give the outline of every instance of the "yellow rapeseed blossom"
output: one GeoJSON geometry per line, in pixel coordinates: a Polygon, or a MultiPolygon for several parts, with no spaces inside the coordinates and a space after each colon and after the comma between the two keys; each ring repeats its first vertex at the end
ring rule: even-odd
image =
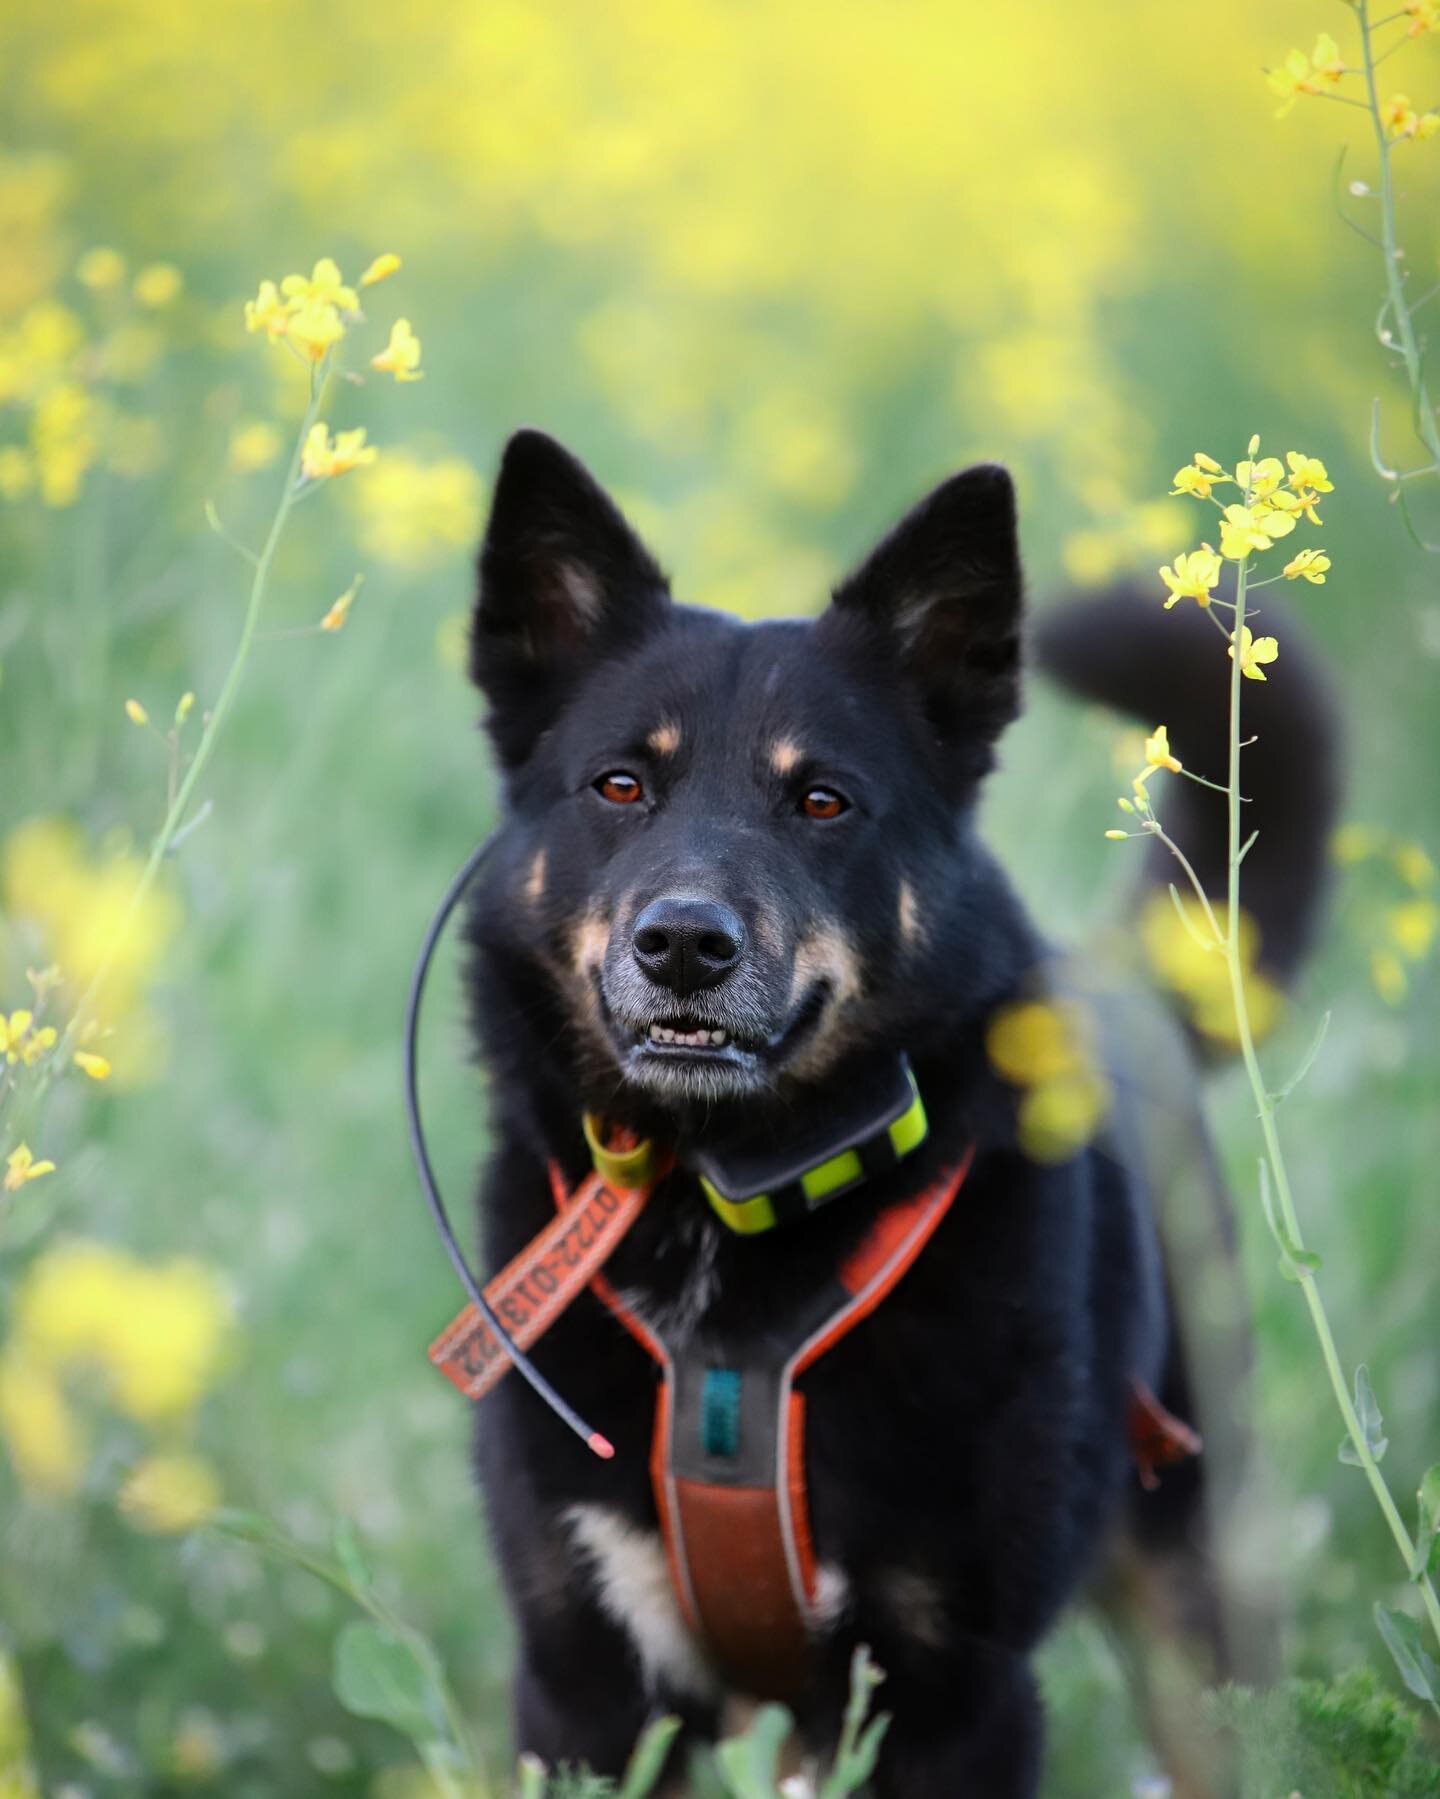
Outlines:
{"type": "Polygon", "coordinates": [[[402,259],[395,253],[387,252],[381,254],[374,259],[360,276],[357,284],[358,288],[364,288],[386,279],[398,271],[402,266],[402,259]]]}
{"type": "Polygon", "coordinates": [[[406,450],[387,450],[377,467],[367,472],[350,492],[361,545],[368,555],[408,571],[421,571],[472,547],[480,528],[485,491],[480,476],[466,460],[452,455],[428,461],[406,450]]]}
{"type": "Polygon", "coordinates": [[[1414,841],[1399,840],[1392,849],[1392,861],[1397,871],[1410,887],[1418,891],[1425,891],[1437,882],[1437,870],[1435,864],[1424,848],[1414,841]]]}
{"type": "Polygon", "coordinates": [[[1149,768],[1162,768],[1177,773],[1182,772],[1184,764],[1172,754],[1169,743],[1167,726],[1158,724],[1153,732],[1145,741],[1145,756],[1149,768]]]}
{"type": "Polygon", "coordinates": [[[1392,906],[1385,915],[1385,926],[1389,937],[1401,954],[1411,961],[1421,961],[1427,957],[1434,943],[1440,920],[1440,909],[1431,899],[1417,898],[1392,906]]]}
{"type": "Polygon", "coordinates": [[[1284,567],[1283,574],[1288,579],[1302,578],[1313,584],[1324,584],[1327,572],[1331,566],[1331,559],[1325,552],[1311,547],[1298,552],[1284,567]]]}
{"type": "Polygon", "coordinates": [[[194,707],[196,697],[193,691],[185,691],[177,703],[173,721],[177,727],[181,726],[185,723],[194,707]]]}
{"type": "Polygon", "coordinates": [[[288,315],[286,326],[286,338],[313,361],[319,362],[346,333],[338,308],[327,302],[310,300],[288,315]]]}
{"type": "Polygon", "coordinates": [[[1430,110],[1421,115],[1412,106],[1408,96],[1396,93],[1381,106],[1381,116],[1386,135],[1393,140],[1405,138],[1426,140],[1440,133],[1440,113],[1430,110]]]}
{"type": "Polygon", "coordinates": [[[302,453],[302,472],[308,479],[316,480],[332,478],[375,462],[379,453],[376,447],[365,444],[366,430],[362,427],[337,433],[332,441],[327,425],[322,422],[314,425],[308,433],[302,453]]]}
{"type": "Polygon", "coordinates": [[[1270,89],[1285,102],[1277,111],[1276,117],[1285,117],[1301,94],[1315,96],[1325,93],[1326,85],[1336,85],[1347,71],[1334,38],[1323,32],[1317,39],[1310,58],[1297,48],[1290,51],[1281,69],[1266,72],[1270,89]]]}
{"type": "Polygon", "coordinates": [[[193,1529],[217,1511],[221,1501],[220,1483],[212,1465],[194,1453],[166,1451],[149,1455],[136,1466],[120,1491],[119,1505],[127,1520],[139,1529],[159,1534],[173,1534],[193,1529]]]}
{"type": "Polygon", "coordinates": [[[108,1079],[112,1071],[110,1061],[102,1055],[82,1050],[74,1053],[73,1059],[76,1066],[93,1080],[103,1081],[108,1079]]]}
{"type": "Polygon", "coordinates": [[[6,1158],[6,1171],[3,1182],[4,1189],[13,1192],[19,1191],[26,1184],[55,1171],[56,1165],[52,1160],[37,1160],[27,1144],[21,1143],[6,1158]]]}
{"type": "Polygon", "coordinates": [[[1293,450],[1286,453],[1286,461],[1290,470],[1288,484],[1299,493],[1309,490],[1319,494],[1333,492],[1333,483],[1329,480],[1326,466],[1321,460],[1293,450]]]}
{"type": "Polygon", "coordinates": [[[320,629],[331,633],[340,631],[346,622],[352,605],[364,578],[358,573],[351,584],[332,604],[320,622],[320,629]]]}
{"type": "MultiPolygon", "coordinates": [[[[1203,947],[1209,926],[1189,900],[1184,902],[1193,916],[1190,928],[1181,920],[1167,891],[1152,895],[1141,913],[1140,938],[1147,962],[1158,981],[1177,996],[1189,1021],[1206,1037],[1228,1050],[1239,1047],[1226,957],[1218,950],[1203,947]]],[[[1282,996],[1279,989],[1256,969],[1260,935],[1252,917],[1241,909],[1239,943],[1251,1027],[1257,1040],[1267,1034],[1279,1016],[1282,996]]],[[[1212,902],[1222,931],[1227,928],[1226,907],[1219,901],[1212,902]]]]}
{"type": "Polygon", "coordinates": [[[1005,1080],[1022,1091],[1017,1108],[1017,1126],[1021,1149],[1034,1160],[1050,1163],[1066,1160],[1091,1140],[1110,1109],[1110,1090],[1090,1048],[1088,1019],[1074,1001],[1022,1001],[998,1009],[987,1027],[986,1050],[992,1065],[1005,1080]]]}
{"type": "Polygon", "coordinates": [[[1164,603],[1167,610],[1183,598],[1193,598],[1202,608],[1209,605],[1213,588],[1221,576],[1221,558],[1207,545],[1195,551],[1177,555],[1173,566],[1162,566],[1158,573],[1171,592],[1164,603]]]}
{"type": "Polygon", "coordinates": [[[173,264],[161,262],[148,265],[140,270],[135,277],[132,290],[138,303],[148,308],[157,309],[169,305],[178,297],[183,285],[183,278],[178,268],[173,264]]]}
{"type": "Polygon", "coordinates": [[[1274,541],[1295,529],[1296,519],[1286,512],[1262,504],[1248,506],[1234,504],[1224,508],[1221,526],[1221,555],[1228,560],[1243,561],[1254,551],[1262,551],[1271,547],[1274,541]]]}
{"type": "Polygon", "coordinates": [[[1410,23],[1407,29],[1407,36],[1416,37],[1428,31],[1440,31],[1440,0],[1408,0],[1403,9],[1410,17],[1410,23]]]}
{"type": "MultiPolygon", "coordinates": [[[[1240,663],[1242,676],[1263,682],[1266,678],[1261,665],[1275,662],[1278,657],[1278,642],[1273,636],[1255,637],[1248,626],[1240,626],[1240,663]]],[[[1232,632],[1228,654],[1232,661],[1235,657],[1235,640],[1232,632]]]]}
{"type": "Polygon", "coordinates": [[[1234,477],[1236,483],[1244,493],[1248,493],[1250,503],[1266,499],[1276,492],[1284,478],[1284,469],[1278,458],[1268,457],[1257,461],[1243,460],[1236,466],[1234,477]]]}
{"type": "Polygon", "coordinates": [[[116,1404],[139,1422],[157,1424],[185,1417],[212,1383],[228,1348],[232,1308],[212,1273],[200,1263],[180,1258],[155,1266],[105,1244],[73,1240],[48,1250],[27,1272],[14,1304],[14,1339],[31,1358],[55,1367],[97,1366],[116,1404]]]}
{"type": "Polygon", "coordinates": [[[35,1027],[32,1012],[27,1009],[17,1009],[7,1017],[0,1012],[0,1059],[12,1065],[18,1061],[30,1067],[55,1044],[58,1034],[53,1026],[35,1027]]]}
{"type": "Polygon", "coordinates": [[[1196,452],[1190,464],[1176,471],[1171,495],[1182,494],[1200,498],[1209,498],[1216,482],[1228,482],[1231,478],[1217,461],[1202,452],[1196,452]]]}
{"type": "Polygon", "coordinates": [[[150,721],[147,709],[137,699],[131,698],[125,701],[125,711],[130,721],[138,727],[147,727],[150,721]]]}
{"type": "Polygon", "coordinates": [[[327,307],[352,312],[358,310],[358,300],[354,289],[344,284],[340,269],[332,257],[322,257],[315,262],[310,278],[295,274],[286,276],[281,283],[281,292],[287,300],[298,305],[327,307]]]}
{"type": "Polygon", "coordinates": [[[241,473],[253,472],[272,464],[282,452],[283,440],[275,427],[266,421],[250,421],[235,425],[231,433],[228,450],[228,459],[231,467],[241,473]]]}
{"type": "Polygon", "coordinates": [[[144,991],[160,967],[179,922],[177,902],[168,884],[156,884],[137,909],[132,902],[142,865],[140,856],[115,846],[99,855],[91,855],[77,826],[65,819],[40,817],[16,827],[0,847],[0,910],[35,934],[46,962],[63,969],[67,990],[77,998],[104,969],[104,977],[93,998],[93,1016],[106,1026],[124,1025],[124,1054],[114,1053],[116,1082],[140,1080],[157,1070],[161,1041],[159,1024],[142,1004],[144,991]]]}
{"type": "Polygon", "coordinates": [[[419,380],[424,377],[418,366],[421,356],[421,341],[415,336],[408,319],[400,318],[394,324],[385,350],[371,358],[371,366],[378,371],[392,373],[399,382],[419,380]]]}
{"type": "Polygon", "coordinates": [[[284,336],[288,330],[289,310],[282,299],[276,283],[270,280],[262,280],[255,300],[245,302],[244,314],[247,332],[254,333],[264,330],[272,337],[284,336]]]}
{"type": "Polygon", "coordinates": [[[126,266],[124,258],[112,248],[102,246],[93,248],[82,255],[76,266],[76,278],[85,286],[95,290],[106,290],[119,286],[125,278],[126,266]]]}
{"type": "Polygon", "coordinates": [[[27,1486],[44,1493],[63,1495],[74,1492],[84,1471],[86,1455],[81,1430],[67,1402],[58,1374],[51,1366],[12,1346],[0,1358],[0,1431],[17,1474],[27,1486]]]}

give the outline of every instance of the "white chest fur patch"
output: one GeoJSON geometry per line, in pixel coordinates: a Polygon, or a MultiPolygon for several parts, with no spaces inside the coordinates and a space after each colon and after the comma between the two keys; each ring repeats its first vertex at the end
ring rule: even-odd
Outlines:
{"type": "Polygon", "coordinates": [[[708,1701],[719,1697],[722,1686],[682,1617],[671,1582],[664,1547],[659,1534],[638,1528],[611,1509],[593,1504],[576,1504],[562,1514],[576,1550],[596,1582],[599,1601],[606,1613],[625,1630],[635,1647],[646,1681],[652,1688],[658,1685],[708,1701]]]}

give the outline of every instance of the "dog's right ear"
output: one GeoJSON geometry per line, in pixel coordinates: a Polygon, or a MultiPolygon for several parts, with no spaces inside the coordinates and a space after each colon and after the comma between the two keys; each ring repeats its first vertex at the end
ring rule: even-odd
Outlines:
{"type": "Polygon", "coordinates": [[[566,687],[587,665],[639,639],[665,618],[671,605],[665,577],[609,497],[578,460],[547,434],[525,428],[511,437],[504,450],[479,563],[479,590],[471,637],[470,674],[490,702],[489,729],[506,767],[523,762],[561,703],[566,687]]]}

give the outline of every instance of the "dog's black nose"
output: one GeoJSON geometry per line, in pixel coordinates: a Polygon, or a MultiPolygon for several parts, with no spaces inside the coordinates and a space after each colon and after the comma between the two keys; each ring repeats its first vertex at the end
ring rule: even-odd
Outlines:
{"type": "Polygon", "coordinates": [[[744,924],[731,909],[714,901],[691,898],[660,898],[647,905],[636,919],[632,936],[633,953],[639,966],[651,979],[683,996],[721,982],[740,960],[745,940],[744,924]]]}

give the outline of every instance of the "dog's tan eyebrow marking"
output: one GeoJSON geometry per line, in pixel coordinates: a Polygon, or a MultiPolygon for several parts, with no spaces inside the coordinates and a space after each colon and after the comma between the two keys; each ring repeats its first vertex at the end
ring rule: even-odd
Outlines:
{"type": "Polygon", "coordinates": [[[897,907],[897,918],[900,938],[907,947],[912,946],[919,941],[923,934],[923,927],[914,890],[907,879],[902,878],[899,884],[897,907]]]}
{"type": "Polygon", "coordinates": [[[673,755],[678,748],[681,740],[681,728],[675,720],[665,719],[649,733],[646,742],[656,755],[673,755]]]}
{"type": "Polygon", "coordinates": [[[525,897],[533,904],[539,901],[545,890],[547,874],[547,858],[543,847],[535,853],[524,886],[525,897]]]}
{"type": "Polygon", "coordinates": [[[772,768],[781,776],[790,774],[800,762],[803,753],[799,745],[789,738],[783,738],[776,741],[771,748],[770,759],[772,768]]]}

